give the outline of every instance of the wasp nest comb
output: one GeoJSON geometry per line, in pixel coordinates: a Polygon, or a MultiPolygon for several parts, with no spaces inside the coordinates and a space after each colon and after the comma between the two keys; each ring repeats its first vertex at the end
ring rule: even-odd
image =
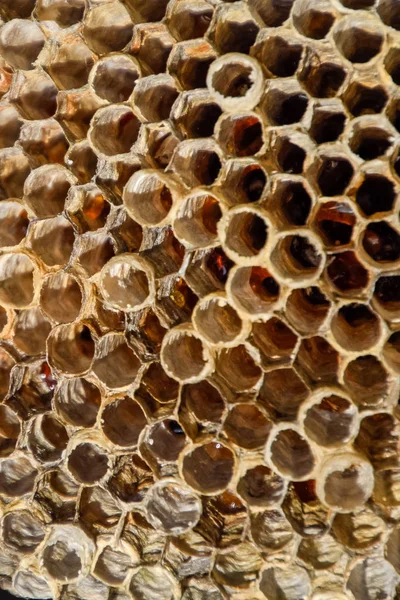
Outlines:
{"type": "Polygon", "coordinates": [[[78,600],[384,600],[400,598],[400,219],[400,4],[394,0],[0,0],[0,587],[24,598],[78,600]]]}

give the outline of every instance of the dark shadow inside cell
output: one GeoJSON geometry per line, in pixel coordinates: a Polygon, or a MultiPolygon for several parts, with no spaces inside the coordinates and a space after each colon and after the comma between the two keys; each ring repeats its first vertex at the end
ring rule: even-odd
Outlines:
{"type": "Polygon", "coordinates": [[[319,170],[317,178],[318,184],[323,195],[328,196],[336,196],[344,193],[352,178],[354,171],[349,161],[343,158],[337,157],[332,158],[323,158],[321,166],[319,170]]]}
{"type": "Polygon", "coordinates": [[[319,111],[315,113],[310,130],[310,134],[318,144],[335,141],[343,132],[346,120],[345,114],[341,113],[330,113],[319,111]]]}
{"type": "Polygon", "coordinates": [[[377,213],[383,212],[387,212],[391,210],[395,199],[395,195],[393,183],[382,176],[378,175],[369,175],[365,177],[364,181],[357,191],[356,196],[356,202],[366,216],[371,216],[377,213]]]}
{"type": "Polygon", "coordinates": [[[362,243],[365,250],[372,259],[377,262],[390,262],[398,260],[400,257],[400,237],[397,231],[396,231],[385,222],[378,222],[369,224],[364,233],[362,243]]]}

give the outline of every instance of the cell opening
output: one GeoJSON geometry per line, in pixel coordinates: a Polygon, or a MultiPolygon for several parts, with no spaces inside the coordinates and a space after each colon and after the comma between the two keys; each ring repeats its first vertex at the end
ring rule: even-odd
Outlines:
{"type": "Polygon", "coordinates": [[[338,343],[344,348],[351,351],[360,351],[368,349],[376,344],[381,334],[381,324],[379,319],[371,310],[368,306],[363,304],[352,303],[342,306],[334,318],[331,325],[333,334],[338,343]]]}
{"type": "Polygon", "coordinates": [[[351,241],[356,223],[356,217],[352,209],[347,203],[341,202],[335,202],[331,201],[321,205],[315,217],[315,226],[327,246],[331,248],[348,245],[351,241]]]}
{"type": "Polygon", "coordinates": [[[93,340],[91,331],[84,323],[75,323],[70,325],[60,325],[52,330],[47,340],[48,355],[50,364],[57,369],[63,372],[71,374],[79,374],[85,372],[91,367],[95,351],[95,344],[93,340]]]}
{"type": "Polygon", "coordinates": [[[219,491],[223,490],[228,486],[233,475],[234,465],[234,457],[233,453],[230,449],[219,442],[215,441],[196,447],[184,457],[183,461],[182,470],[183,477],[192,488],[204,494],[214,494],[219,491]]]}
{"type": "Polygon", "coordinates": [[[119,310],[125,311],[136,310],[144,305],[147,301],[151,292],[152,283],[149,270],[144,262],[143,263],[127,254],[115,257],[108,262],[103,268],[100,274],[99,285],[101,293],[107,304],[119,310]]]}
{"type": "Polygon", "coordinates": [[[239,157],[253,156],[259,152],[263,145],[263,131],[262,124],[257,116],[249,114],[250,115],[228,115],[224,117],[219,126],[218,137],[219,141],[226,149],[229,153],[239,157]]]}
{"type": "Polygon", "coordinates": [[[81,288],[76,278],[63,271],[58,271],[57,273],[51,274],[43,280],[40,295],[40,304],[41,308],[45,314],[58,323],[66,323],[74,321],[78,316],[81,309],[83,298],[81,288]]]}
{"type": "Polygon", "coordinates": [[[288,235],[280,240],[273,251],[272,256],[275,265],[284,277],[294,278],[313,277],[318,271],[322,262],[323,258],[320,251],[309,238],[302,235],[288,235]]]}
{"type": "Polygon", "coordinates": [[[229,287],[234,303],[241,309],[252,315],[259,314],[268,311],[274,303],[278,300],[280,292],[280,286],[271,273],[267,269],[257,266],[251,267],[241,267],[236,270],[230,282],[229,287]]]}
{"type": "Polygon", "coordinates": [[[389,26],[397,30],[400,30],[400,17],[396,0],[380,0],[378,4],[377,9],[378,14],[384,23],[389,26]]]}
{"type": "Polygon", "coordinates": [[[385,154],[392,144],[394,139],[384,130],[378,127],[369,126],[363,127],[360,123],[360,127],[355,128],[353,135],[350,142],[350,147],[352,151],[366,161],[373,160],[385,154]]]}
{"type": "Polygon", "coordinates": [[[291,93],[277,88],[273,88],[268,91],[264,104],[264,108],[267,118],[275,125],[279,126],[293,124],[301,121],[308,107],[308,99],[306,94],[300,91],[291,93]]]}
{"type": "Polygon", "coordinates": [[[275,36],[268,36],[263,45],[259,54],[259,60],[272,74],[278,77],[291,77],[296,73],[302,54],[303,49],[301,44],[291,40],[287,40],[281,37],[275,36]]]}
{"type": "Polygon", "coordinates": [[[112,389],[122,388],[131,384],[135,381],[137,375],[140,367],[140,362],[136,355],[128,345],[125,340],[124,335],[111,333],[103,336],[98,340],[95,357],[93,363],[93,371],[99,379],[108,387],[112,389]]]}
{"type": "Polygon", "coordinates": [[[354,170],[350,162],[346,159],[339,157],[321,157],[321,162],[317,176],[317,183],[323,195],[329,197],[344,194],[354,174],[354,170]]]}
{"type": "Polygon", "coordinates": [[[129,215],[136,221],[143,225],[153,226],[158,225],[164,221],[168,215],[172,207],[174,200],[174,194],[169,179],[155,171],[147,170],[142,170],[135,173],[129,180],[124,190],[124,202],[129,215]]]}
{"type": "Polygon", "coordinates": [[[315,465],[315,459],[309,444],[298,432],[293,429],[284,429],[277,432],[274,437],[270,447],[270,459],[280,474],[289,477],[294,481],[303,479],[309,476],[315,465]]]}
{"type": "Polygon", "coordinates": [[[394,332],[388,339],[385,344],[383,348],[383,356],[387,365],[393,369],[396,373],[400,374],[400,332],[394,332]]]}
{"type": "Polygon", "coordinates": [[[57,412],[68,423],[80,427],[92,427],[96,422],[97,416],[101,402],[101,393],[97,386],[83,378],[74,378],[63,381],[55,394],[54,401],[57,412]]]}
{"type": "Polygon", "coordinates": [[[165,336],[163,342],[161,352],[162,360],[168,373],[175,379],[182,381],[190,381],[199,377],[203,377],[210,369],[212,364],[211,359],[203,343],[193,332],[184,330],[175,329],[165,336]]]}
{"type": "Polygon", "coordinates": [[[101,424],[102,430],[108,439],[117,445],[123,447],[136,445],[140,435],[147,423],[146,417],[140,405],[128,396],[114,401],[106,405],[101,416],[101,424]]]}
{"type": "Polygon", "coordinates": [[[262,376],[262,371],[249,352],[245,345],[241,344],[232,348],[224,348],[218,354],[216,360],[216,371],[235,392],[243,392],[255,389],[262,376]]]}
{"type": "Polygon", "coordinates": [[[368,174],[365,177],[363,182],[356,192],[356,202],[364,214],[369,217],[378,213],[387,212],[391,211],[395,200],[395,194],[393,182],[384,177],[385,176],[368,174]]]}
{"type": "Polygon", "coordinates": [[[140,127],[140,122],[136,116],[127,106],[118,105],[115,105],[99,109],[91,122],[91,127],[89,135],[94,146],[99,152],[109,156],[130,152],[132,146],[137,139],[140,127]]]}
{"type": "Polygon", "coordinates": [[[305,414],[304,422],[304,426],[306,434],[319,445],[329,447],[343,444],[349,441],[356,432],[356,425],[357,409],[350,401],[338,395],[333,394],[328,396],[324,396],[319,402],[312,405],[305,414]]]}
{"type": "Polygon", "coordinates": [[[319,144],[336,141],[340,136],[343,133],[346,121],[346,116],[344,113],[337,111],[330,111],[321,107],[316,109],[313,115],[311,125],[309,132],[312,138],[319,144]]]}
{"type": "Polygon", "coordinates": [[[224,233],[225,241],[225,245],[229,251],[235,252],[238,256],[247,258],[258,255],[264,248],[268,237],[268,229],[267,224],[263,218],[256,213],[248,211],[241,211],[231,215],[226,229],[224,233]]]}
{"type": "Polygon", "coordinates": [[[384,402],[389,386],[389,381],[388,374],[379,360],[374,355],[363,355],[350,362],[347,366],[344,373],[344,383],[354,402],[362,408],[373,408],[384,402]]]}
{"type": "Polygon", "coordinates": [[[198,304],[193,315],[193,322],[200,334],[207,339],[210,343],[217,344],[221,343],[225,344],[233,342],[242,332],[243,327],[243,323],[241,319],[234,308],[230,306],[223,296],[211,296],[203,298],[198,304]]]}
{"type": "Polygon", "coordinates": [[[309,216],[312,205],[312,200],[309,193],[305,188],[302,182],[286,180],[278,181],[272,201],[275,205],[277,215],[284,225],[298,226],[302,226],[306,224],[309,216]]]}
{"type": "Polygon", "coordinates": [[[385,90],[382,85],[370,85],[366,83],[359,82],[355,82],[349,86],[344,95],[343,100],[349,111],[356,117],[365,114],[369,114],[380,113],[386,105],[388,98],[387,92],[385,90]]]}
{"type": "Polygon", "coordinates": [[[188,197],[182,204],[177,213],[173,224],[175,233],[181,240],[195,247],[203,247],[213,243],[217,238],[217,226],[222,216],[222,212],[219,201],[214,196],[199,192],[188,197]]]}
{"type": "Polygon", "coordinates": [[[68,469],[76,480],[84,484],[91,485],[101,480],[107,472],[109,465],[108,459],[104,449],[93,443],[85,442],[77,445],[70,453],[68,457],[68,469]]]}
{"type": "Polygon", "coordinates": [[[277,144],[278,148],[276,154],[276,159],[280,169],[285,173],[302,174],[304,161],[306,157],[306,151],[298,145],[293,142],[291,142],[289,138],[278,138],[277,144]]]}
{"type": "Polygon", "coordinates": [[[363,248],[372,259],[374,261],[378,263],[394,262],[400,258],[400,237],[399,233],[385,222],[370,223],[367,227],[363,235],[362,242],[363,248]]]}
{"type": "Polygon", "coordinates": [[[380,52],[383,42],[383,38],[382,33],[360,27],[350,26],[339,30],[335,34],[335,41],[338,48],[343,55],[352,63],[366,63],[376,56],[380,52]]]}
{"type": "Polygon", "coordinates": [[[352,294],[360,292],[366,288],[369,282],[369,273],[359,261],[355,253],[351,251],[347,251],[331,256],[328,260],[326,270],[328,281],[340,292],[344,294],[352,294]]]}

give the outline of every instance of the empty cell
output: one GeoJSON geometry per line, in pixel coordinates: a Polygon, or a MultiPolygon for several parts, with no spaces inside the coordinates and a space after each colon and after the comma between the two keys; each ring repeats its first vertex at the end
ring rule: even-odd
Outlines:
{"type": "Polygon", "coordinates": [[[366,173],[363,181],[356,192],[355,201],[365,215],[369,217],[379,213],[389,212],[392,208],[395,200],[395,194],[393,182],[383,175],[371,173],[366,173]]]}
{"type": "Polygon", "coordinates": [[[129,152],[132,146],[137,139],[140,127],[140,123],[137,117],[127,106],[119,105],[112,105],[99,109],[91,122],[89,137],[95,149],[108,156],[129,152]]]}
{"type": "Polygon", "coordinates": [[[140,435],[147,423],[146,417],[140,405],[130,397],[126,397],[117,399],[107,404],[102,412],[100,417],[102,430],[106,437],[115,444],[123,447],[136,445],[140,435]]]}
{"type": "Polygon", "coordinates": [[[37,256],[49,267],[58,266],[64,266],[69,262],[72,252],[75,239],[75,235],[72,225],[64,216],[60,216],[33,222],[30,227],[28,234],[29,245],[37,256]]]}
{"type": "Polygon", "coordinates": [[[258,548],[265,552],[275,552],[284,548],[292,541],[294,534],[293,529],[280,508],[273,507],[261,512],[253,512],[251,515],[251,531],[252,537],[258,548]]]}
{"type": "Polygon", "coordinates": [[[223,398],[218,390],[206,380],[204,380],[197,383],[184,385],[182,389],[181,397],[182,401],[189,409],[199,421],[208,421],[218,423],[221,419],[225,409],[225,403],[223,398]]]}
{"type": "Polygon", "coordinates": [[[268,87],[264,96],[261,102],[261,107],[265,115],[272,125],[287,125],[296,123],[302,120],[308,106],[308,100],[307,96],[296,82],[291,81],[289,85],[277,84],[273,83],[268,87]]]}
{"type": "Polygon", "coordinates": [[[327,393],[320,393],[313,399],[311,404],[304,408],[303,413],[303,424],[307,435],[320,446],[335,447],[348,442],[356,434],[358,425],[357,414],[357,409],[351,401],[341,396],[327,393]]]}
{"type": "Polygon", "coordinates": [[[174,79],[170,75],[162,74],[158,74],[140,78],[135,84],[131,100],[131,104],[146,121],[151,122],[158,122],[169,117],[172,107],[179,94],[174,79]]]}
{"type": "Polygon", "coordinates": [[[344,382],[352,398],[356,404],[362,408],[373,408],[385,402],[386,397],[390,387],[390,379],[388,374],[381,362],[374,355],[362,355],[348,363],[344,373],[344,382]]]}
{"type": "Polygon", "coordinates": [[[317,183],[321,191],[324,196],[335,196],[344,194],[352,179],[354,172],[353,167],[348,159],[343,156],[325,155],[327,156],[320,156],[319,161],[318,170],[316,176],[317,183]]]}
{"type": "Polygon", "coordinates": [[[183,40],[199,38],[203,37],[209,27],[214,11],[214,7],[204,0],[186,1],[179,0],[167,3],[167,12],[168,28],[177,40],[183,40]]]}
{"type": "Polygon", "coordinates": [[[76,322],[72,324],[59,325],[52,330],[47,340],[47,348],[50,364],[55,368],[69,374],[78,374],[86,372],[91,367],[95,351],[95,343],[94,343],[91,330],[83,323],[76,322]]]}
{"type": "Polygon", "coordinates": [[[0,406],[0,457],[2,458],[11,454],[14,450],[18,440],[21,428],[19,419],[16,413],[12,409],[2,403],[0,406]]]}
{"type": "Polygon", "coordinates": [[[64,208],[68,217],[81,234],[89,230],[94,231],[103,227],[106,223],[107,218],[110,212],[110,204],[97,186],[91,184],[84,186],[73,186],[70,190],[64,208]]]}
{"type": "Polygon", "coordinates": [[[114,548],[110,545],[104,547],[98,557],[94,569],[94,573],[98,579],[111,586],[114,585],[118,586],[125,581],[129,572],[136,564],[138,559],[134,552],[128,547],[121,544],[124,552],[114,548]]]}
{"type": "Polygon", "coordinates": [[[384,317],[386,319],[392,320],[397,318],[400,300],[400,278],[396,275],[383,275],[378,278],[375,284],[374,293],[373,297],[376,303],[377,309],[384,317]]]}
{"type": "Polygon", "coordinates": [[[235,392],[242,392],[249,391],[256,388],[262,376],[262,371],[251,352],[251,347],[242,344],[231,348],[225,348],[218,352],[216,359],[216,371],[235,392]]]}
{"type": "Polygon", "coordinates": [[[61,270],[51,274],[43,279],[40,293],[40,304],[42,311],[52,319],[58,323],[67,323],[75,320],[78,316],[82,307],[83,296],[80,282],[72,275],[61,270]]]}
{"type": "Polygon", "coordinates": [[[76,444],[69,453],[67,461],[68,469],[75,479],[80,483],[91,485],[101,480],[106,474],[109,467],[109,462],[105,448],[103,448],[92,442],[82,442],[76,444]]]}
{"type": "Polygon", "coordinates": [[[178,238],[186,245],[194,247],[204,247],[214,243],[217,238],[217,227],[222,215],[222,208],[220,202],[215,196],[199,191],[191,194],[183,200],[176,214],[174,222],[174,231],[178,238]]]}
{"type": "Polygon", "coordinates": [[[175,41],[164,23],[147,23],[136,25],[133,32],[133,36],[130,45],[130,53],[134,55],[140,62],[143,74],[146,75],[163,73],[165,71],[168,58],[175,41]]]}
{"type": "Polygon", "coordinates": [[[0,258],[0,301],[3,306],[15,308],[23,308],[29,306],[33,300],[35,291],[36,267],[27,254],[19,253],[9,254],[5,253],[0,258]]]}
{"type": "Polygon", "coordinates": [[[251,159],[231,159],[226,162],[221,178],[221,190],[225,199],[230,205],[234,205],[242,203],[251,203],[259,201],[262,197],[266,189],[267,183],[267,174],[261,165],[251,159]]]}
{"type": "Polygon", "coordinates": [[[330,256],[327,262],[326,273],[328,280],[335,289],[344,295],[350,295],[360,292],[367,287],[370,279],[369,273],[359,261],[355,253],[351,251],[345,251],[330,256]]]}
{"type": "Polygon", "coordinates": [[[256,106],[261,98],[262,90],[263,75],[258,62],[251,58],[237,53],[230,53],[222,56],[212,63],[207,76],[207,86],[212,96],[223,110],[250,110],[256,106]]]}
{"type": "Polygon", "coordinates": [[[391,134],[381,127],[376,120],[372,118],[365,117],[354,126],[349,145],[352,151],[364,160],[372,160],[385,155],[388,150],[391,146],[393,142],[393,138],[391,134]]]}
{"type": "Polygon", "coordinates": [[[254,156],[260,151],[264,143],[262,123],[258,116],[253,113],[236,113],[232,115],[228,114],[222,116],[218,122],[216,128],[216,134],[218,141],[223,149],[229,154],[240,157],[254,156]]]}
{"type": "Polygon", "coordinates": [[[25,207],[20,203],[12,201],[2,201],[0,205],[0,248],[15,246],[21,243],[26,235],[29,223],[29,219],[25,207]]]}
{"type": "Polygon", "coordinates": [[[109,305],[113,308],[128,312],[132,310],[139,310],[148,304],[151,296],[154,292],[153,274],[151,269],[145,260],[135,257],[130,254],[122,254],[112,259],[105,265],[100,273],[99,283],[99,287],[105,301],[109,305]]]}
{"type": "Polygon", "coordinates": [[[299,75],[299,79],[303,84],[305,88],[313,97],[320,98],[333,98],[338,94],[346,78],[346,72],[342,65],[338,62],[336,55],[329,52],[319,54],[310,50],[305,55],[299,75]]]}
{"type": "Polygon", "coordinates": [[[23,200],[38,218],[57,216],[63,209],[68,191],[74,181],[67,169],[59,165],[45,165],[32,171],[25,183],[23,200]]]}
{"type": "Polygon", "coordinates": [[[168,58],[167,67],[167,72],[177,79],[182,89],[187,90],[206,87],[206,80],[208,71],[216,56],[213,46],[205,40],[201,39],[199,40],[192,40],[174,43],[168,58]]]}
{"type": "Polygon", "coordinates": [[[9,548],[22,554],[29,554],[34,553],[36,549],[44,539],[46,531],[45,525],[41,518],[26,510],[14,510],[5,515],[2,522],[2,535],[4,542],[9,548]]]}
{"type": "Polygon", "coordinates": [[[95,424],[101,401],[101,395],[100,391],[94,383],[82,378],[73,378],[71,379],[65,379],[55,393],[54,400],[55,407],[58,413],[67,423],[80,427],[91,427],[95,424]]]}
{"type": "Polygon", "coordinates": [[[295,566],[290,569],[276,567],[271,567],[264,570],[260,584],[260,588],[266,598],[280,597],[286,600],[296,600],[296,598],[304,599],[309,598],[311,590],[311,584],[309,576],[306,570],[301,567],[295,566]]]}
{"type": "Polygon", "coordinates": [[[341,307],[331,321],[332,332],[337,342],[344,348],[351,351],[362,351],[373,347],[379,340],[382,332],[380,319],[377,316],[366,304],[353,303],[346,304],[341,307]]]}
{"type": "Polygon", "coordinates": [[[287,326],[285,322],[275,317],[273,317],[266,321],[255,321],[252,326],[250,342],[255,345],[260,352],[262,364],[265,366],[272,364],[285,364],[290,362],[293,356],[294,350],[297,344],[298,338],[291,328],[287,326]]]}
{"type": "Polygon", "coordinates": [[[213,43],[220,54],[224,54],[232,52],[237,52],[245,55],[249,53],[252,46],[260,29],[259,21],[255,19],[252,12],[246,2],[240,2],[238,3],[226,3],[216,7],[207,35],[213,43]]]}
{"type": "Polygon", "coordinates": [[[230,344],[245,332],[245,326],[235,309],[229,303],[225,297],[221,294],[207,296],[198,302],[193,315],[193,323],[199,333],[206,338],[206,340],[213,344],[230,344]]]}
{"type": "Polygon", "coordinates": [[[283,24],[289,17],[294,1],[295,0],[249,0],[249,6],[257,12],[266,25],[272,27],[276,27],[283,24]]]}
{"type": "Polygon", "coordinates": [[[339,354],[323,336],[314,336],[314,337],[303,339],[299,347],[295,363],[296,368],[304,377],[308,381],[312,383],[327,384],[335,384],[337,381],[340,359],[339,354]]]}
{"type": "Polygon", "coordinates": [[[343,132],[346,121],[346,116],[341,102],[335,100],[331,100],[324,103],[316,104],[313,109],[311,124],[309,130],[310,135],[318,144],[335,141],[340,137],[343,132]]]}
{"type": "Polygon", "coordinates": [[[374,83],[367,81],[355,81],[350,84],[343,94],[343,100],[348,109],[353,115],[355,117],[365,114],[369,114],[380,113],[385,106],[388,100],[388,95],[383,86],[379,83],[374,83]]]}
{"type": "Polygon", "coordinates": [[[400,337],[399,332],[394,332],[388,339],[385,344],[383,348],[383,356],[386,363],[389,366],[397,373],[400,372],[400,337]]]}
{"type": "Polygon", "coordinates": [[[2,200],[10,198],[22,198],[23,194],[23,186],[31,170],[28,158],[21,149],[14,147],[12,148],[0,149],[0,197],[2,200]]]}
{"type": "Polygon", "coordinates": [[[342,202],[329,201],[321,205],[314,218],[314,226],[325,242],[326,246],[333,248],[347,245],[351,242],[356,221],[356,216],[348,203],[342,202]]]}
{"type": "Polygon", "coordinates": [[[286,177],[277,180],[273,189],[272,196],[269,201],[269,205],[273,211],[273,217],[281,227],[285,227],[289,226],[296,227],[306,225],[313,203],[310,191],[304,180],[299,178],[293,179],[286,177]]]}
{"type": "Polygon", "coordinates": [[[304,538],[322,536],[329,530],[330,515],[328,509],[321,504],[316,493],[316,480],[311,479],[303,481],[290,482],[288,486],[288,490],[282,505],[283,510],[288,520],[296,533],[300,534],[304,538]]]}
{"type": "Polygon", "coordinates": [[[214,494],[218,491],[224,490],[228,485],[233,475],[235,463],[234,454],[228,447],[217,441],[210,441],[210,442],[197,446],[189,451],[183,458],[182,469],[182,473],[185,480],[191,487],[205,495],[214,494]]]}
{"type": "Polygon", "coordinates": [[[126,46],[132,36],[133,24],[125,7],[119,2],[114,1],[106,4],[91,7],[85,13],[82,33],[85,40],[90,49],[99,54],[120,50],[126,46]]]}
{"type": "Polygon", "coordinates": [[[277,77],[289,77],[295,74],[299,65],[303,50],[301,43],[293,36],[287,37],[284,30],[281,34],[274,35],[271,31],[265,31],[265,33],[261,30],[254,46],[254,54],[263,67],[270,73],[277,77]]]}
{"type": "Polygon", "coordinates": [[[267,269],[257,266],[251,267],[239,267],[234,269],[228,283],[228,289],[234,305],[239,309],[250,315],[255,315],[263,313],[270,309],[273,304],[279,299],[280,289],[279,283],[275,280],[273,276],[267,269]]]}
{"type": "Polygon", "coordinates": [[[15,454],[11,457],[2,459],[0,463],[0,494],[11,497],[20,497],[32,491],[34,487],[36,478],[38,472],[31,460],[22,454],[15,454]]]}
{"type": "Polygon", "coordinates": [[[185,433],[179,422],[173,419],[164,419],[166,420],[156,422],[148,431],[146,438],[147,450],[154,456],[162,461],[175,462],[186,444],[186,438],[185,433]]]}
{"type": "Polygon", "coordinates": [[[357,18],[351,16],[340,21],[334,33],[334,40],[339,50],[347,60],[353,63],[366,63],[376,56],[380,52],[384,38],[379,22],[374,19],[369,19],[361,16],[357,18]]]}
{"type": "Polygon", "coordinates": [[[16,347],[21,351],[28,355],[34,356],[40,354],[45,353],[46,347],[46,340],[51,330],[51,323],[41,311],[39,307],[35,307],[29,309],[20,311],[15,319],[13,327],[13,340],[16,347]]]}
{"type": "Polygon", "coordinates": [[[18,111],[14,107],[9,104],[0,107],[0,147],[3,148],[12,147],[17,140],[23,123],[18,111]]]}
{"type": "Polygon", "coordinates": [[[92,276],[99,272],[102,268],[115,254],[115,240],[110,235],[103,231],[99,232],[91,232],[78,236],[75,241],[74,253],[78,262],[88,277],[92,276]]]}
{"type": "Polygon", "coordinates": [[[225,419],[223,429],[228,439],[237,445],[242,448],[251,449],[260,448],[265,444],[271,429],[272,425],[268,418],[264,415],[262,411],[253,404],[240,403],[233,406],[225,419]]]}
{"type": "Polygon", "coordinates": [[[316,286],[293,290],[287,300],[286,305],[286,316],[293,327],[300,333],[310,334],[315,333],[323,326],[330,311],[331,303],[324,293],[316,286]]]}
{"type": "MultiPolygon", "coordinates": [[[[262,507],[274,505],[280,503],[284,495],[286,486],[285,482],[280,476],[265,465],[258,465],[248,469],[238,482],[237,490],[241,497],[251,506],[262,507]]],[[[258,536],[262,537],[263,528],[258,526],[261,519],[256,517],[260,517],[262,513],[255,513],[254,523],[255,525],[253,535],[257,544],[258,536]]],[[[279,539],[279,535],[276,535],[277,539],[279,539]]]]}
{"type": "Polygon", "coordinates": [[[213,370],[213,362],[211,356],[207,347],[204,343],[192,329],[184,327],[176,327],[168,332],[162,341],[161,356],[162,363],[168,374],[176,380],[186,382],[195,381],[204,377],[213,370]]]}
{"type": "Polygon", "coordinates": [[[379,0],[377,7],[377,12],[379,16],[385,24],[397,30],[400,30],[400,18],[398,10],[398,6],[396,0],[379,0]]]}
{"type": "Polygon", "coordinates": [[[260,389],[258,400],[275,421],[280,420],[292,421],[296,420],[299,408],[309,395],[309,390],[303,380],[293,368],[289,367],[287,368],[275,368],[265,373],[263,383],[260,389]]]}
{"type": "Polygon", "coordinates": [[[221,226],[223,242],[227,252],[231,254],[233,258],[249,258],[259,255],[265,248],[268,237],[268,224],[263,214],[250,209],[233,209],[228,214],[225,220],[223,229],[221,226]]]}
{"type": "Polygon", "coordinates": [[[317,484],[317,493],[321,501],[329,507],[339,512],[347,513],[361,506],[368,500],[372,493],[373,487],[373,470],[369,462],[365,460],[362,456],[355,453],[346,452],[348,453],[337,454],[333,457],[328,457],[323,464],[317,484]]]}
{"type": "Polygon", "coordinates": [[[296,2],[292,15],[293,17],[293,22],[295,26],[301,34],[309,38],[319,40],[326,37],[335,21],[335,13],[329,0],[322,0],[317,5],[311,0],[300,0],[300,2],[296,2]]]}
{"type": "Polygon", "coordinates": [[[285,477],[289,477],[292,481],[300,481],[309,478],[310,474],[314,469],[316,460],[309,444],[305,438],[297,431],[293,428],[285,428],[271,432],[270,436],[270,440],[267,446],[265,458],[279,473],[285,477]]]}
{"type": "Polygon", "coordinates": [[[285,173],[302,174],[304,162],[306,157],[306,151],[302,146],[303,143],[307,148],[307,138],[301,138],[303,137],[293,135],[292,137],[277,136],[274,146],[274,152],[276,161],[281,171],[285,173]]]}
{"type": "Polygon", "coordinates": [[[85,8],[85,4],[84,0],[71,0],[67,5],[61,0],[39,0],[36,6],[36,17],[42,21],[54,21],[62,27],[68,27],[80,21],[83,16],[85,8]]]}
{"type": "Polygon", "coordinates": [[[211,137],[214,131],[215,125],[222,113],[220,106],[215,102],[208,90],[200,89],[182,92],[169,113],[171,120],[177,127],[179,132],[191,138],[202,138],[211,137]]]}
{"type": "Polygon", "coordinates": [[[152,566],[141,566],[134,572],[129,585],[129,589],[133,598],[137,597],[143,600],[178,600],[181,594],[178,582],[170,571],[158,565],[152,566]]]}
{"type": "Polygon", "coordinates": [[[12,19],[3,25],[0,31],[0,49],[3,57],[10,65],[16,69],[29,70],[33,68],[33,64],[44,46],[45,38],[39,26],[33,21],[26,19],[12,19]]]}
{"type": "Polygon", "coordinates": [[[314,278],[321,268],[324,261],[324,257],[321,249],[316,239],[308,234],[307,237],[304,235],[287,235],[281,236],[271,254],[271,259],[275,268],[282,276],[290,280],[302,280],[306,278],[314,278]]]}
{"type": "Polygon", "coordinates": [[[28,433],[28,447],[33,456],[41,463],[52,463],[60,460],[65,449],[68,443],[69,436],[65,427],[59,419],[53,413],[46,413],[36,417],[31,423],[31,427],[28,433]]]}
{"type": "Polygon", "coordinates": [[[382,221],[369,224],[364,231],[362,237],[362,246],[370,258],[377,263],[390,263],[396,261],[400,258],[400,236],[397,230],[393,229],[387,222],[382,221]]]}
{"type": "Polygon", "coordinates": [[[122,388],[128,386],[134,382],[138,373],[140,366],[140,361],[136,355],[126,342],[123,334],[111,333],[103,336],[99,339],[96,345],[96,350],[93,363],[93,371],[102,382],[108,387],[112,389],[122,388]]]}
{"type": "Polygon", "coordinates": [[[92,178],[95,174],[97,166],[97,157],[87,140],[83,140],[70,146],[65,158],[65,163],[81,184],[89,183],[92,178]]]}
{"type": "Polygon", "coordinates": [[[197,139],[193,140],[184,140],[177,145],[171,159],[168,169],[172,171],[177,177],[182,179],[186,187],[208,186],[212,185],[217,179],[220,173],[222,165],[222,155],[220,147],[211,139],[197,139]]]}

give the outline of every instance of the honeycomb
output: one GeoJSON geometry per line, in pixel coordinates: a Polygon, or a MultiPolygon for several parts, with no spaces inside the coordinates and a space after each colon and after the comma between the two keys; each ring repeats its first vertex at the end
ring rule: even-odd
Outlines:
{"type": "Polygon", "coordinates": [[[0,587],[21,598],[77,600],[400,600],[400,3],[393,0],[0,0],[0,587]]]}

